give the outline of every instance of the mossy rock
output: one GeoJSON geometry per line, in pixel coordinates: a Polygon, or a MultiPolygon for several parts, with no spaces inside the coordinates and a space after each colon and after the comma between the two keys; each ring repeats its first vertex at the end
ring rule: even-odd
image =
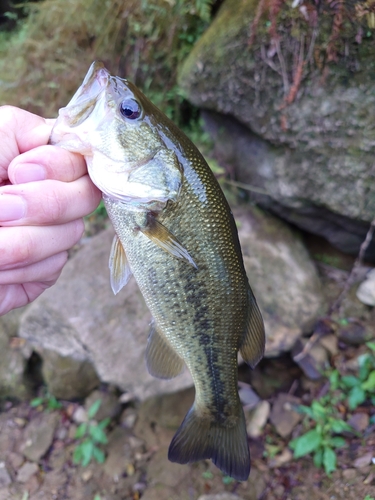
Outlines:
{"type": "Polygon", "coordinates": [[[352,24],[348,27],[344,18],[341,32],[334,44],[332,40],[335,11],[325,3],[319,16],[317,33],[313,35],[312,21],[302,21],[300,10],[283,1],[277,19],[277,36],[271,37],[268,11],[260,17],[252,38],[252,26],[260,3],[253,0],[226,0],[212,24],[195,46],[179,71],[179,83],[190,101],[199,107],[233,117],[259,138],[265,141],[270,169],[264,176],[254,159],[250,160],[252,167],[234,165],[238,178],[244,182],[250,177],[257,180],[256,186],[265,190],[275,202],[289,209],[282,216],[309,231],[308,223],[304,220],[306,212],[314,212],[315,208],[330,217],[344,218],[342,228],[351,220],[360,225],[360,242],[375,214],[374,152],[375,148],[375,62],[375,42],[370,28],[366,31],[366,17],[356,18],[353,13],[352,24]],[[303,63],[301,82],[295,80],[299,57],[303,63]],[[360,30],[364,34],[361,40],[357,37],[360,30]]]}

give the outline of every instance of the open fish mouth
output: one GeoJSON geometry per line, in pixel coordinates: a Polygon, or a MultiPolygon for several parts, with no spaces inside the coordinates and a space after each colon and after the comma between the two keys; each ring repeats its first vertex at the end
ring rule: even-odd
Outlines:
{"type": "Polygon", "coordinates": [[[95,61],[90,67],[81,86],[78,89],[66,107],[60,109],[59,116],[65,120],[66,125],[73,127],[79,126],[84,121],[87,119],[94,109],[101,95],[108,87],[110,80],[110,75],[101,62],[95,61]]]}

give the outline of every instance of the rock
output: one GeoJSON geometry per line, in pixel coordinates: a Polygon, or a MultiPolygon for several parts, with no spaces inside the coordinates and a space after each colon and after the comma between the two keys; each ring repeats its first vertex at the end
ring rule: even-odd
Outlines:
{"type": "Polygon", "coordinates": [[[229,493],[225,492],[227,493],[212,494],[208,495],[203,495],[198,498],[198,500],[242,500],[242,498],[234,494],[229,493]]]}
{"type": "Polygon", "coordinates": [[[85,423],[83,422],[88,422],[88,417],[87,412],[84,407],[80,406],[78,406],[74,412],[72,416],[73,421],[78,424],[85,423]]]}
{"type": "Polygon", "coordinates": [[[161,447],[152,457],[148,465],[147,480],[151,487],[159,484],[165,487],[174,488],[178,487],[181,481],[189,475],[189,468],[184,465],[179,464],[168,461],[168,447],[161,447]]]}
{"type": "Polygon", "coordinates": [[[55,413],[41,413],[34,418],[27,426],[24,433],[24,442],[21,451],[26,458],[31,461],[38,462],[45,454],[51,445],[53,440],[54,435],[60,416],[55,413]]]}
{"type": "Polygon", "coordinates": [[[361,456],[354,460],[353,465],[356,469],[365,467],[370,464],[371,464],[374,456],[374,452],[372,451],[369,452],[361,456]]]}
{"type": "Polygon", "coordinates": [[[338,333],[338,339],[346,344],[355,346],[363,344],[368,341],[372,339],[374,335],[374,329],[354,318],[353,320],[348,320],[348,324],[344,326],[340,326],[338,333]]]}
{"type": "Polygon", "coordinates": [[[166,394],[150,398],[141,404],[138,411],[138,417],[134,427],[134,434],[138,437],[146,441],[148,448],[162,446],[168,444],[194,401],[194,390],[190,388],[173,394],[166,394]]]}
{"type": "MultiPolygon", "coordinates": [[[[70,321],[75,319],[65,315],[61,304],[48,301],[48,296],[41,295],[41,301],[34,302],[22,317],[19,335],[27,339],[29,343],[42,359],[42,373],[49,392],[59,399],[75,399],[85,397],[99,382],[94,366],[90,360],[84,345],[75,337],[75,331],[70,321]]],[[[50,289],[53,295],[54,290],[50,289]]]]}
{"type": "Polygon", "coordinates": [[[39,471],[39,467],[36,463],[26,462],[25,463],[18,471],[17,476],[17,481],[21,483],[25,483],[29,481],[31,477],[39,471]]]}
{"type": "Polygon", "coordinates": [[[302,419],[302,415],[294,410],[294,407],[300,404],[300,399],[291,395],[283,393],[277,394],[277,396],[272,408],[270,416],[270,421],[274,426],[277,433],[284,438],[288,437],[292,432],[295,427],[300,421],[302,419]]]}
{"type": "Polygon", "coordinates": [[[330,335],[324,335],[324,336],[320,338],[319,342],[322,347],[332,356],[333,356],[337,355],[339,351],[338,348],[338,340],[337,336],[333,334],[328,334],[330,335]]]}
{"type": "MultiPolygon", "coordinates": [[[[286,105],[284,100],[288,92],[285,79],[295,71],[293,55],[297,41],[291,21],[302,14],[285,2],[282,6],[278,18],[278,38],[283,56],[279,56],[270,41],[269,30],[259,23],[254,43],[249,46],[249,38],[258,3],[251,0],[226,0],[208,29],[193,48],[179,72],[179,83],[192,103],[198,107],[221,113],[214,138],[222,155],[222,164],[234,165],[239,180],[252,185],[267,194],[252,193],[252,198],[299,227],[323,236],[344,251],[357,254],[375,213],[375,193],[373,155],[375,140],[375,123],[370,110],[374,108],[373,71],[366,71],[372,57],[363,44],[359,44],[352,38],[346,47],[355,61],[356,71],[346,59],[327,65],[324,79],[321,70],[312,64],[309,69],[305,66],[303,79],[293,102],[286,105]],[[232,125],[230,117],[237,119],[237,126],[232,125]],[[279,57],[283,57],[285,68],[281,67],[279,57]],[[239,121],[247,134],[241,134],[239,121]]],[[[322,47],[330,35],[324,27],[319,32],[315,45],[322,47]]],[[[312,36],[313,24],[301,20],[309,34],[306,38],[305,55],[312,36]]],[[[366,257],[374,259],[375,239],[366,251],[366,257]]],[[[326,22],[320,18],[320,28],[326,22]]]]}
{"type": "Polygon", "coordinates": [[[13,494],[10,492],[8,488],[2,488],[4,489],[0,489],[0,500],[13,500],[14,498],[13,494]]]}
{"type": "Polygon", "coordinates": [[[114,418],[120,413],[121,409],[118,398],[113,392],[96,390],[87,397],[85,401],[85,408],[87,412],[96,400],[100,400],[101,402],[100,406],[97,412],[94,417],[95,421],[100,421],[106,418],[114,418]]]}
{"type": "Polygon", "coordinates": [[[293,458],[293,454],[290,449],[286,448],[280,453],[273,457],[268,460],[268,466],[271,468],[277,468],[282,466],[290,462],[293,458]]]}
{"type": "Polygon", "coordinates": [[[314,344],[311,348],[308,348],[307,353],[302,352],[308,341],[307,339],[299,339],[292,350],[293,359],[303,371],[307,377],[313,380],[319,380],[323,375],[323,370],[328,367],[329,363],[327,350],[319,343],[314,344]]]}
{"type": "Polygon", "coordinates": [[[260,402],[260,398],[259,397],[251,387],[251,386],[242,382],[238,382],[239,388],[239,396],[242,404],[247,410],[251,410],[256,407],[256,405],[260,402]]]}
{"type": "Polygon", "coordinates": [[[4,488],[11,484],[12,482],[11,478],[7,470],[6,465],[4,462],[0,462],[0,489],[4,488]]]}
{"type": "Polygon", "coordinates": [[[119,294],[114,295],[110,287],[108,261],[114,233],[112,229],[108,229],[90,240],[66,265],[57,284],[45,292],[31,305],[21,322],[20,336],[28,339],[43,360],[43,366],[48,366],[48,371],[43,371],[49,391],[56,396],[57,389],[60,398],[72,399],[87,396],[100,380],[130,393],[141,401],[156,393],[169,392],[192,385],[192,380],[187,370],[180,376],[168,381],[154,378],[148,374],[144,357],[150,325],[151,316],[133,278],[119,294]]]}
{"type": "Polygon", "coordinates": [[[270,403],[267,401],[260,401],[257,405],[251,414],[248,420],[247,427],[247,433],[251,438],[255,438],[259,437],[262,433],[263,429],[267,422],[268,418],[270,414],[270,403]]]}
{"type": "Polygon", "coordinates": [[[356,294],[358,299],[363,303],[370,306],[375,306],[375,269],[372,269],[367,275],[366,280],[360,284],[357,290],[356,294]]]}
{"type": "Polygon", "coordinates": [[[342,476],[345,481],[350,481],[357,478],[358,476],[358,472],[357,470],[353,468],[350,468],[342,471],[342,476]]]}
{"type": "Polygon", "coordinates": [[[29,381],[25,375],[28,359],[31,355],[31,347],[21,338],[22,342],[13,342],[17,335],[19,320],[25,308],[13,310],[0,318],[0,397],[4,398],[9,397],[13,397],[23,399],[31,395],[31,387],[29,381]]]}
{"type": "Polygon", "coordinates": [[[107,458],[103,466],[106,474],[115,479],[121,477],[121,475],[125,473],[129,464],[130,464],[133,457],[131,450],[131,446],[129,442],[129,430],[116,427],[109,437],[109,441],[107,447],[108,453],[107,458]]]}
{"type": "Polygon", "coordinates": [[[250,283],[262,312],[266,331],[266,356],[276,356],[285,351],[289,351],[304,331],[309,330],[319,314],[323,311],[321,285],[315,268],[297,232],[292,230],[285,224],[279,220],[256,208],[234,211],[237,223],[245,267],[249,278],[250,283]]]}
{"type": "Polygon", "coordinates": [[[360,413],[356,413],[349,418],[348,423],[354,430],[361,433],[365,430],[366,430],[369,425],[369,423],[370,419],[368,414],[367,413],[359,412],[360,413]]]}

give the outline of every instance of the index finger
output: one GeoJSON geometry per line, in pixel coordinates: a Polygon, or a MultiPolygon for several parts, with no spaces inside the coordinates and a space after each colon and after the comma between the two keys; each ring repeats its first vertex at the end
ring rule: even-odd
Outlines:
{"type": "Polygon", "coordinates": [[[18,108],[11,106],[0,106],[0,142],[1,146],[0,153],[0,183],[8,179],[8,167],[11,161],[17,156],[22,153],[41,145],[47,144],[52,127],[50,122],[39,116],[18,108]]]}

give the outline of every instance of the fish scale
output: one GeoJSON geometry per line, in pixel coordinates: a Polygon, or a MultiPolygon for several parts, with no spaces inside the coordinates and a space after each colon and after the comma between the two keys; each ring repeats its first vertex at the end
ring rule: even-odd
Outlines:
{"type": "Polygon", "coordinates": [[[151,374],[163,378],[171,378],[179,374],[186,364],[192,376],[196,392],[194,403],[172,440],[169,450],[169,459],[183,464],[209,457],[224,472],[239,480],[246,480],[251,468],[244,416],[237,389],[237,354],[240,349],[243,359],[254,367],[264,353],[264,330],[262,318],[247,279],[234,219],[219,185],[200,152],[187,137],[130,82],[110,75],[101,63],[93,63],[82,85],[66,108],[61,109],[50,142],[75,152],[84,151],[90,176],[103,192],[103,199],[116,234],[110,257],[111,283],[116,294],[133,274],[154,320],[146,351],[147,366],[151,374]]]}

